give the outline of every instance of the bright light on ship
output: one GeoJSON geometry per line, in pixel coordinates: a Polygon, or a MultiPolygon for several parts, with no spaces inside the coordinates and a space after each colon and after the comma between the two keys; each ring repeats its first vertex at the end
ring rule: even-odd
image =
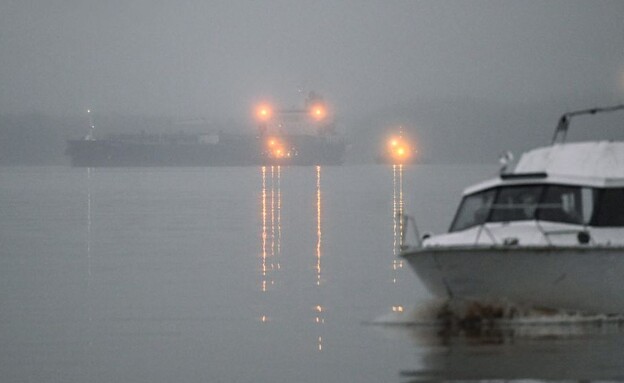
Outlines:
{"type": "Polygon", "coordinates": [[[256,110],[256,116],[259,120],[264,122],[269,120],[272,116],[272,110],[270,106],[266,104],[261,104],[263,105],[258,106],[256,110]]]}
{"type": "Polygon", "coordinates": [[[401,136],[392,136],[387,142],[387,155],[390,160],[397,164],[405,163],[411,156],[415,151],[413,151],[408,141],[405,137],[401,136]]]}
{"type": "Polygon", "coordinates": [[[310,110],[310,114],[314,119],[319,120],[326,118],[327,112],[323,105],[313,105],[310,110]]]}
{"type": "Polygon", "coordinates": [[[280,159],[286,157],[290,157],[290,153],[286,149],[286,144],[279,139],[274,137],[271,137],[266,140],[267,152],[270,157],[280,159]]]}

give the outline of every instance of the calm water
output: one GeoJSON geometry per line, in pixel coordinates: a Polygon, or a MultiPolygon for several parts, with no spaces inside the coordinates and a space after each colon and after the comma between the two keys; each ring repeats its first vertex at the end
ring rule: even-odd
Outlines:
{"type": "Polygon", "coordinates": [[[578,324],[512,327],[474,331],[440,331],[430,325],[402,325],[417,318],[431,300],[413,275],[394,255],[399,225],[394,214],[401,209],[416,216],[421,230],[443,231],[448,227],[462,187],[493,174],[493,167],[426,166],[395,169],[382,165],[314,168],[97,169],[49,168],[0,168],[0,382],[398,382],[471,379],[624,380],[624,336],[618,324],[578,324]]]}

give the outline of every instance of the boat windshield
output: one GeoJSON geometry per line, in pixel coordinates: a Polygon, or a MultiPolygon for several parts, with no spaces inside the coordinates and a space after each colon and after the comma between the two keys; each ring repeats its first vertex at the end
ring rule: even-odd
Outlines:
{"type": "Polygon", "coordinates": [[[485,223],[489,215],[490,209],[496,194],[496,189],[490,189],[485,191],[472,194],[465,197],[461,203],[450,231],[456,231],[463,230],[467,228],[485,223]]]}
{"type": "Polygon", "coordinates": [[[484,190],[464,197],[451,227],[450,232],[458,231],[487,222],[507,222],[529,220],[538,220],[583,225],[607,227],[624,227],[624,188],[615,188],[603,189],[564,185],[542,185],[505,186],[484,190]]]}
{"type": "Polygon", "coordinates": [[[542,194],[544,186],[529,186],[507,187],[499,188],[496,197],[495,202],[491,210],[488,222],[503,222],[525,220],[530,220],[535,218],[538,202],[542,194]]]}

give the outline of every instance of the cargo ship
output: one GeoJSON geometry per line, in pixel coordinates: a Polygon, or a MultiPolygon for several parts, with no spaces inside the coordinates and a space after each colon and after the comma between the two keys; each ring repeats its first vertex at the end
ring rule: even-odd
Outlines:
{"type": "Polygon", "coordinates": [[[304,108],[298,109],[273,110],[267,103],[257,107],[255,112],[258,123],[256,134],[234,134],[222,132],[215,134],[190,134],[186,133],[166,134],[124,134],[110,135],[104,138],[96,138],[94,125],[89,110],[90,132],[85,138],[68,140],[66,153],[70,158],[72,167],[129,167],[206,166],[302,165],[341,165],[344,161],[346,150],[345,138],[336,133],[335,125],[326,105],[321,97],[312,92],[306,100],[304,108]]]}

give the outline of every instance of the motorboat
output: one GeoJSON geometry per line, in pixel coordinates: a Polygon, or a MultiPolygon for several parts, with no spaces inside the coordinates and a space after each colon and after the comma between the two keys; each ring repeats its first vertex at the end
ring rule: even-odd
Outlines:
{"type": "Polygon", "coordinates": [[[565,142],[571,117],[623,110],[624,105],[583,110],[564,114],[559,121],[551,145],[534,149],[523,154],[514,166],[505,166],[496,177],[466,188],[448,233],[421,237],[412,246],[404,246],[400,256],[406,260],[432,295],[436,297],[497,304],[501,302],[551,309],[600,314],[624,314],[624,141],[602,141],[565,142]]]}

